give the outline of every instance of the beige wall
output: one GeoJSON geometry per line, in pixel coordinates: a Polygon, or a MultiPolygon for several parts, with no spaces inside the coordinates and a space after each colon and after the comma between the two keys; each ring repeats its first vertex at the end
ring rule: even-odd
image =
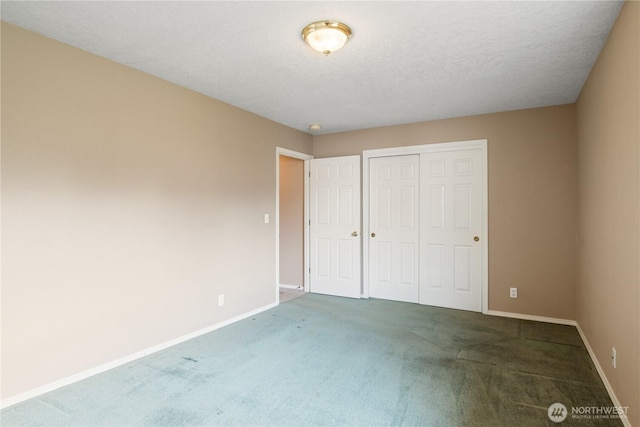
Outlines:
{"type": "Polygon", "coordinates": [[[299,286],[304,286],[303,270],[304,266],[304,162],[305,161],[281,155],[280,159],[279,180],[280,189],[279,194],[279,236],[280,254],[279,261],[280,265],[279,276],[280,284],[299,286]]]}
{"type": "Polygon", "coordinates": [[[575,109],[573,105],[567,105],[420,123],[319,136],[314,137],[314,156],[319,157],[359,154],[368,149],[479,139],[488,139],[489,255],[489,309],[493,310],[575,320],[576,252],[576,150],[575,109]],[[509,299],[509,287],[517,287],[519,291],[518,299],[509,299]]]}
{"type": "Polygon", "coordinates": [[[151,76],[7,24],[2,24],[2,395],[3,399],[276,302],[275,223],[263,224],[264,212],[275,218],[276,145],[310,154],[312,137],[151,76]],[[218,294],[225,294],[225,306],[217,307],[218,294]]]}
{"type": "Polygon", "coordinates": [[[580,95],[577,105],[578,134],[579,212],[577,319],[596,355],[622,406],[631,406],[629,414],[633,425],[640,426],[640,200],[640,2],[626,2],[610,35],[580,95]],[[615,370],[610,363],[611,347],[616,347],[618,362],[615,370]]]}

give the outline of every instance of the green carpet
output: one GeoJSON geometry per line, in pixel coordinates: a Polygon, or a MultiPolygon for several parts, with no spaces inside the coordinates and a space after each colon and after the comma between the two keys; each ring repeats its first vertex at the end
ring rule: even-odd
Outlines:
{"type": "Polygon", "coordinates": [[[215,426],[391,426],[538,426],[545,425],[582,426],[622,425],[619,420],[567,418],[562,424],[551,423],[547,415],[548,406],[557,401],[567,406],[611,406],[610,400],[574,327],[486,316],[475,313],[373,299],[356,300],[308,294],[263,313],[93,377],[2,410],[2,426],[97,426],[215,426]]]}

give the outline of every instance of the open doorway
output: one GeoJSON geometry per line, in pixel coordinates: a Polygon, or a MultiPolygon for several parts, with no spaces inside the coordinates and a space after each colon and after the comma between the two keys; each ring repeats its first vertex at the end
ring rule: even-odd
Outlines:
{"type": "Polygon", "coordinates": [[[278,302],[284,302],[302,296],[308,289],[308,258],[307,249],[308,217],[307,182],[306,177],[308,166],[306,161],[312,158],[312,156],[288,151],[283,149],[277,149],[277,173],[278,177],[277,206],[278,211],[277,220],[278,261],[277,266],[277,294],[278,302]]]}

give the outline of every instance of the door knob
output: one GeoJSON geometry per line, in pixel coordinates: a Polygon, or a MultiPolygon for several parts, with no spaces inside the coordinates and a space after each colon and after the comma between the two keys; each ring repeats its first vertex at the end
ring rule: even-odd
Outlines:
{"type": "Polygon", "coordinates": [[[356,237],[358,236],[358,232],[356,231],[355,231],[351,233],[351,236],[356,237]]]}
{"type": "Polygon", "coordinates": [[[376,236],[375,233],[371,233],[371,237],[375,237],[376,236]]]}
{"type": "Polygon", "coordinates": [[[473,240],[477,242],[480,240],[479,236],[474,236],[473,240]]]}

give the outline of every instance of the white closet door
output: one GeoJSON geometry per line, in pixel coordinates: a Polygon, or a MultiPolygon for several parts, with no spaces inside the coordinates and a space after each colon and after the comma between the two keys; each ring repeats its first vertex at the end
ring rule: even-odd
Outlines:
{"type": "Polygon", "coordinates": [[[421,187],[420,198],[421,221],[420,242],[420,303],[430,305],[475,311],[482,311],[482,238],[482,181],[483,174],[480,149],[471,149],[467,150],[420,154],[421,187]]]}
{"type": "Polygon", "coordinates": [[[360,225],[361,218],[360,167],[360,156],[346,156],[344,157],[316,159],[310,161],[310,214],[311,218],[310,235],[310,292],[356,298],[361,296],[361,262],[360,225]]]}
{"type": "Polygon", "coordinates": [[[418,261],[419,255],[419,155],[407,155],[402,156],[372,158],[369,160],[370,184],[370,214],[369,259],[369,293],[371,297],[418,303],[419,275],[418,261]]]}

